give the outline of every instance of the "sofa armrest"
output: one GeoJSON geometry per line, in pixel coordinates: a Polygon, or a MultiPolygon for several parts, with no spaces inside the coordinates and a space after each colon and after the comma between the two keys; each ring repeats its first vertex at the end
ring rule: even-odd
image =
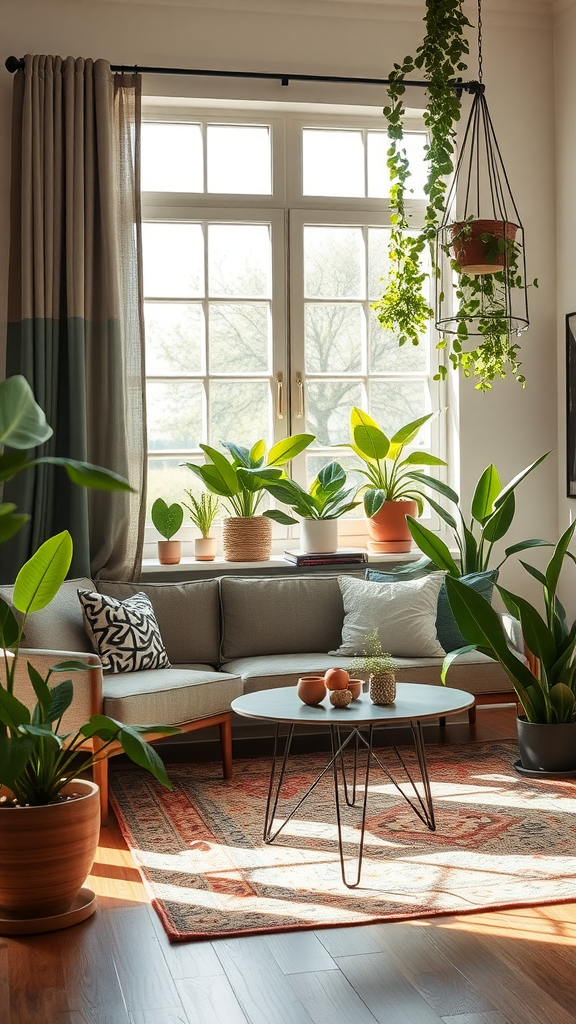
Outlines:
{"type": "MultiPolygon", "coordinates": [[[[36,704],[36,697],[28,676],[27,663],[31,663],[44,678],[52,666],[64,661],[73,660],[86,663],[86,669],[70,672],[69,677],[73,681],[74,695],[72,703],[62,720],[62,730],[67,732],[86,722],[92,714],[102,713],[102,669],[100,660],[97,655],[81,652],[21,649],[15,674],[14,695],[31,709],[36,704]]],[[[67,677],[65,673],[55,673],[50,680],[50,685],[55,685],[67,677]]]]}

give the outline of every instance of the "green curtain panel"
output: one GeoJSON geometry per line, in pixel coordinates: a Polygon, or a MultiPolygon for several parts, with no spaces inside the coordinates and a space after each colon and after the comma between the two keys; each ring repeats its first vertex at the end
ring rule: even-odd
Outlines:
{"type": "Polygon", "coordinates": [[[140,207],[140,76],[112,74],[108,61],[28,55],[14,79],[7,374],[24,373],[55,432],[40,453],[85,460],[109,468],[127,478],[135,489],[134,494],[88,491],[74,486],[58,467],[41,466],[20,475],[5,488],[4,498],[31,514],[31,522],[3,552],[1,578],[8,583],[45,538],[67,527],[74,539],[74,560],[69,574],[131,580],[139,577],[143,539],[146,461],[140,207]]]}

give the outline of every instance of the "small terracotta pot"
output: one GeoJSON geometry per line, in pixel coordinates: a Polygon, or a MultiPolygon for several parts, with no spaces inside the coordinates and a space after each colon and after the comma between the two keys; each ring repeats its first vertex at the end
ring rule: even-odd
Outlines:
{"type": "Polygon", "coordinates": [[[415,500],[400,500],[398,501],[386,501],[375,515],[367,520],[367,525],[370,538],[368,545],[369,550],[374,553],[407,552],[411,550],[413,542],[406,520],[406,515],[417,516],[418,507],[415,500]]]}
{"type": "Polygon", "coordinates": [[[347,688],[352,694],[352,699],[355,700],[359,698],[361,694],[362,690],[363,680],[359,679],[350,679],[347,688]]]}
{"type": "Polygon", "coordinates": [[[326,695],[327,690],[323,675],[310,675],[300,677],[297,684],[297,694],[300,700],[304,703],[311,706],[320,704],[326,695]]]}
{"type": "Polygon", "coordinates": [[[194,545],[195,551],[195,560],[202,561],[213,561],[216,555],[217,545],[217,539],[213,537],[204,537],[195,539],[194,545]]]}
{"type": "Polygon", "coordinates": [[[448,230],[453,238],[452,247],[453,255],[461,271],[469,275],[481,275],[498,273],[505,265],[505,252],[495,254],[489,263],[487,257],[488,244],[482,241],[481,235],[488,234],[500,239],[505,236],[508,241],[514,241],[518,227],[516,224],[499,220],[480,219],[467,222],[456,223],[449,226],[448,230]],[[460,234],[465,230],[467,237],[453,237],[460,234]]]}
{"type": "Polygon", "coordinates": [[[181,559],[181,542],[173,540],[164,540],[162,541],[158,541],[158,557],[160,564],[166,565],[179,563],[181,559]]]}

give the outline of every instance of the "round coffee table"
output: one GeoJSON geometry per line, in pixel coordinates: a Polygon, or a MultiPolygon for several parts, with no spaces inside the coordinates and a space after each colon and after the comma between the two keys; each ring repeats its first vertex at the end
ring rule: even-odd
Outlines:
{"type": "Polygon", "coordinates": [[[385,706],[374,705],[365,693],[346,708],[334,708],[327,697],[317,706],[304,705],[298,698],[295,686],[253,692],[233,699],[231,709],[241,716],[275,723],[275,738],[264,824],[263,840],[268,844],[274,841],[324,776],[332,769],[334,782],[334,796],[342,879],[348,889],[359,885],[361,875],[370,773],[373,761],[379,766],[422,822],[431,830],[435,830],[434,810],[426,760],[422,723],[429,719],[439,718],[466,710],[475,703],[473,695],[464,691],[439,686],[409,683],[398,683],[395,703],[385,706]],[[331,756],[322,771],[275,831],[273,826],[296,725],[323,726],[331,731],[331,756]],[[410,724],[423,794],[419,791],[416,781],[395,744],[389,744],[404,774],[401,785],[373,750],[374,730],[410,724]],[[355,880],[347,881],[343,848],[340,778],[346,805],[351,808],[361,804],[361,824],[357,868],[355,880]],[[359,795],[358,776],[358,755],[360,749],[366,749],[366,762],[363,774],[363,792],[359,795]],[[353,753],[351,779],[345,766],[344,753],[348,749],[353,753]],[[288,727],[284,740],[284,750],[280,752],[283,725],[288,727]],[[403,791],[402,785],[411,788],[412,796],[403,791]]]}

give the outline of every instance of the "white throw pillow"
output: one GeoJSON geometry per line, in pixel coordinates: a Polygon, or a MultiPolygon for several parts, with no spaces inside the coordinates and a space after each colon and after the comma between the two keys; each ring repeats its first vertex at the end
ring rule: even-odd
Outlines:
{"type": "Polygon", "coordinates": [[[102,662],[103,670],[110,673],[135,672],[148,669],[169,668],[170,665],[150,599],[143,593],[138,593],[122,601],[88,590],[78,589],[78,595],[81,605],[86,632],[102,662]]]}
{"type": "Polygon", "coordinates": [[[366,636],[377,627],[383,650],[393,656],[409,658],[422,657],[444,657],[445,653],[437,638],[436,625],[438,594],[445,576],[445,572],[436,572],[420,579],[390,583],[378,583],[340,575],[339,581],[343,599],[345,616],[343,625],[341,646],[333,654],[351,656],[361,656],[365,654],[366,636]]]}

